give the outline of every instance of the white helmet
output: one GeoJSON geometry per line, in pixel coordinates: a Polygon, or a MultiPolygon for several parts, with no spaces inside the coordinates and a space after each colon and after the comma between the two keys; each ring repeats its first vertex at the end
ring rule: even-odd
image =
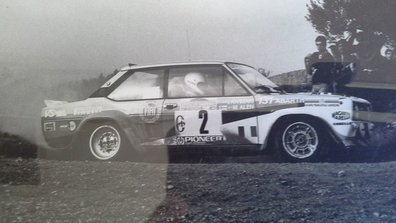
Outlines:
{"type": "Polygon", "coordinates": [[[184,79],[185,84],[196,94],[198,95],[202,95],[204,94],[203,90],[200,89],[200,83],[201,85],[205,83],[205,79],[203,75],[200,73],[195,72],[191,72],[187,74],[184,79]]]}

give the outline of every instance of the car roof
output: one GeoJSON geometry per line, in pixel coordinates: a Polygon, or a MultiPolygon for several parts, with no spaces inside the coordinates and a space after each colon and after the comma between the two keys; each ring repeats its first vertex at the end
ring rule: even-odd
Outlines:
{"type": "MultiPolygon", "coordinates": [[[[177,66],[196,65],[222,65],[226,63],[236,63],[238,62],[233,62],[215,61],[196,61],[192,62],[175,62],[171,63],[155,64],[139,65],[131,64],[120,69],[123,71],[139,69],[150,68],[164,67],[173,66],[177,66]]],[[[240,63],[239,63],[237,64],[242,64],[240,63]]]]}

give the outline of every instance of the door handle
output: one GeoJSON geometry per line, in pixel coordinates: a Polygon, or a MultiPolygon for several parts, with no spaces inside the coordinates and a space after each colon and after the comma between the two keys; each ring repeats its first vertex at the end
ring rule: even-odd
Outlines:
{"type": "Polygon", "coordinates": [[[164,104],[164,108],[169,110],[173,109],[177,107],[177,104],[175,103],[172,103],[168,104],[164,104]]]}

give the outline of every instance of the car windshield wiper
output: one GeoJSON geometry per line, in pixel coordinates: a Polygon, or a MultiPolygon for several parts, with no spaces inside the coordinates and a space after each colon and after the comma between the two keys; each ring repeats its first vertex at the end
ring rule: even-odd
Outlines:
{"type": "Polygon", "coordinates": [[[254,87],[254,90],[258,93],[276,93],[285,94],[286,92],[282,90],[282,89],[278,87],[274,87],[267,85],[261,85],[254,87]]]}

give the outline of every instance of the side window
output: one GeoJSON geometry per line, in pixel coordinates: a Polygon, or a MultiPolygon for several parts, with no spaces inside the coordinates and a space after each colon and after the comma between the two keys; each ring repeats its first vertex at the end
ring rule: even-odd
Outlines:
{"type": "Polygon", "coordinates": [[[163,98],[163,84],[164,70],[148,70],[146,71],[139,71],[135,72],[129,77],[108,96],[110,99],[119,100],[131,100],[150,99],[163,98]]]}
{"type": "Polygon", "coordinates": [[[223,74],[222,67],[218,66],[195,66],[193,67],[188,67],[174,68],[169,70],[168,91],[168,97],[172,98],[183,97],[203,97],[218,96],[222,96],[222,90],[223,74]]]}
{"type": "Polygon", "coordinates": [[[234,77],[232,77],[230,73],[226,72],[225,71],[224,82],[224,95],[227,96],[244,96],[249,95],[249,92],[245,89],[243,87],[234,77]]]}

